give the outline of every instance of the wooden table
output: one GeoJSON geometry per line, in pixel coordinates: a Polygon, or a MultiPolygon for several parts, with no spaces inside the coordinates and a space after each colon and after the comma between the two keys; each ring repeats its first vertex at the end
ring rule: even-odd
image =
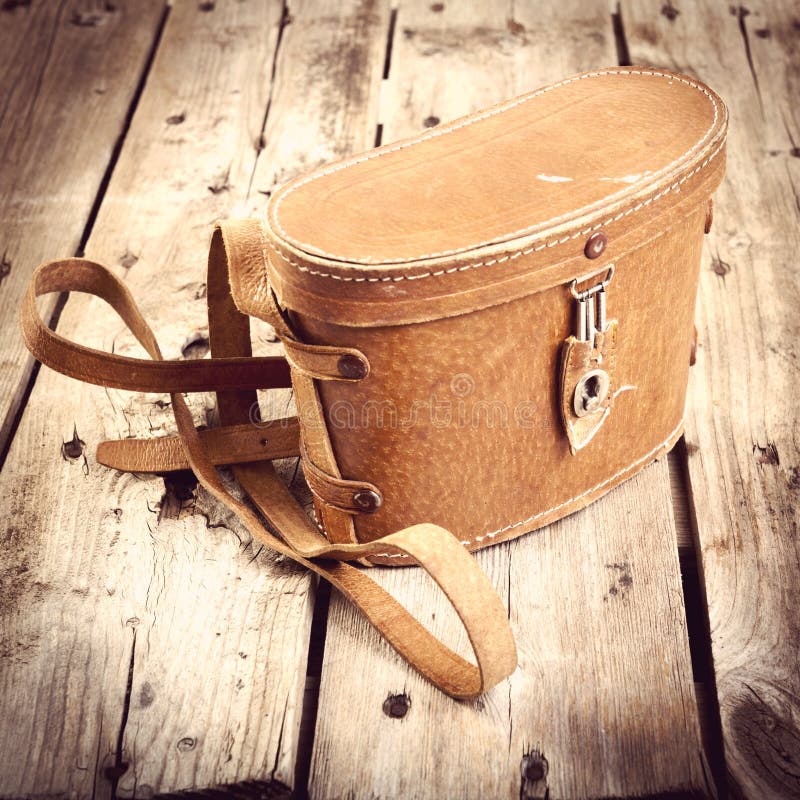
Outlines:
{"type": "MultiPolygon", "coordinates": [[[[0,797],[147,797],[221,787],[232,796],[342,798],[584,798],[673,796],[800,797],[800,444],[797,397],[800,362],[798,47],[800,13],[790,0],[754,0],[745,7],[710,2],[623,0],[611,14],[607,0],[561,0],[557,3],[384,0],[220,0],[6,1],[0,5],[0,210],[0,343],[0,499],[0,797]],[[202,357],[208,349],[204,302],[204,259],[215,218],[262,211],[274,186],[320,163],[397,138],[581,70],[628,62],[674,67],[709,82],[730,104],[729,176],[717,195],[715,228],[706,240],[697,315],[700,348],[692,374],[686,436],[675,452],[589,508],[536,534],[481,552],[479,560],[509,605],[521,666],[511,679],[470,705],[449,700],[408,669],[348,605],[290,564],[252,547],[245,533],[189,476],[129,475],[103,469],[92,456],[100,439],[170,431],[171,413],[165,399],[87,387],[35,366],[17,336],[15,318],[24,286],[39,260],[81,253],[110,264],[140,298],[168,356],[202,357]]],[[[59,332],[94,346],[138,355],[132,340],[101,304],[80,297],[45,305],[59,332]]],[[[380,571],[380,580],[454,646],[462,644],[442,601],[415,571],[380,571]]],[[[214,422],[212,398],[192,398],[197,421],[214,422]]],[[[278,348],[264,327],[255,342],[261,353],[278,348]]],[[[286,414],[292,397],[271,398],[268,412],[286,414]]],[[[299,487],[295,463],[285,473],[299,487]]]]}

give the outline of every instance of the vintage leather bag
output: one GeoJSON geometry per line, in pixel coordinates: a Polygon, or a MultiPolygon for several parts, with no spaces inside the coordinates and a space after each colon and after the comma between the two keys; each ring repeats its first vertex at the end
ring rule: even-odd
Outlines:
{"type": "Polygon", "coordinates": [[[472,698],[511,674],[518,660],[505,606],[468,552],[529,532],[590,503],[670,449],[681,435],[703,232],[711,223],[711,196],[724,172],[727,113],[719,97],[695,79],[655,69],[617,68],[582,74],[400,142],[319,169],[288,184],[272,196],[266,218],[221,222],[213,233],[208,270],[210,360],[163,360],[155,338],[125,287],[110,271],[84,258],[51,262],[37,269],[21,310],[25,344],[40,361],[81,380],[116,388],[171,393],[178,434],[173,437],[101,443],[97,461],[121,470],[160,472],[191,467],[207,489],[231,508],[260,542],[316,571],[351,599],[403,657],[447,694],[472,698]],[[111,303],[153,360],[102,353],[67,341],[43,324],[34,299],[45,292],[87,291],[111,303]],[[444,590],[466,628],[476,665],[444,646],[368,575],[365,564],[420,564],[444,590]],[[294,388],[298,418],[253,425],[257,388],[294,388]],[[298,454],[316,506],[314,523],[281,482],[270,460],[298,454]],[[269,321],[283,342],[286,358],[252,358],[248,316],[269,321]],[[182,392],[216,391],[221,428],[197,431],[182,392]],[[227,463],[252,502],[242,502],[227,491],[215,467],[227,463]]]}

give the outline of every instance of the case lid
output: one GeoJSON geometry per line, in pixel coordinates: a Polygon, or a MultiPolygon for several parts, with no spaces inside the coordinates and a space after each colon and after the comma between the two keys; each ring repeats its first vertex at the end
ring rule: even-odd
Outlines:
{"type": "Polygon", "coordinates": [[[579,75],[405,140],[321,168],[284,185],[271,199],[267,214],[271,282],[282,304],[303,314],[355,326],[405,323],[461,313],[514,298],[601,268],[603,264],[665,228],[664,215],[681,205],[687,212],[715,189],[723,173],[727,111],[719,97],[695,79],[656,69],[612,68],[579,75]],[[595,261],[587,238],[602,230],[609,244],[595,261]]]}

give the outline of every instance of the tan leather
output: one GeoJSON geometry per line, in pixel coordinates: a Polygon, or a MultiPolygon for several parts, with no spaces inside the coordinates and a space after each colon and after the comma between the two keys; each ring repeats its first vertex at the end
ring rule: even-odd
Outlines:
{"type": "Polygon", "coordinates": [[[323,380],[356,380],[361,378],[353,378],[341,368],[343,357],[348,357],[360,365],[364,375],[369,373],[369,365],[363,354],[353,348],[310,346],[287,338],[283,340],[287,359],[291,367],[303,373],[308,377],[323,380]]]}
{"type": "Polygon", "coordinates": [[[373,511],[377,510],[382,503],[382,495],[378,487],[373,484],[362,481],[349,481],[330,476],[314,464],[303,447],[301,449],[302,461],[305,478],[310,489],[317,499],[327,506],[352,514],[365,513],[369,507],[367,502],[359,503],[359,497],[364,496],[374,498],[373,511]]]}
{"type": "MultiPolygon", "coordinates": [[[[275,245],[289,247],[310,260],[315,255],[335,263],[354,280],[374,273],[353,266],[399,264],[408,274],[419,274],[418,263],[475,252],[494,243],[523,242],[538,234],[589,226],[657,193],[710,156],[724,133],[724,111],[720,99],[694,79],[660,70],[616,67],[578,75],[402,141],[327,166],[292,181],[272,196],[268,212],[268,232],[275,245]]],[[[665,196],[636,212],[636,220],[660,215],[671,197],[665,196]]],[[[552,249],[542,260],[553,262],[552,249]]]]}
{"type": "MultiPolygon", "coordinates": [[[[588,504],[668,450],[681,435],[697,279],[708,201],[724,172],[727,112],[720,98],[698,81],[661,70],[616,68],[585,74],[428,132],[419,137],[328,166],[298,179],[272,195],[266,228],[268,265],[260,280],[271,285],[296,338],[309,343],[357,348],[370,363],[370,375],[359,382],[317,385],[340,478],[373,483],[384,495],[380,510],[353,517],[357,541],[371,541],[412,520],[425,519],[459,533],[462,543],[472,550],[531,531],[588,504]],[[607,414],[596,431],[588,420],[567,431],[563,409],[561,345],[575,333],[570,283],[604,271],[612,263],[617,269],[607,292],[608,318],[616,320],[613,385],[607,414]],[[587,240],[601,230],[609,243],[597,259],[586,256],[587,240]]],[[[373,561],[389,564],[404,560],[387,552],[373,561]]],[[[250,300],[249,311],[263,317],[264,310],[250,300]]]]}
{"type": "MultiPolygon", "coordinates": [[[[668,450],[681,435],[691,347],[694,295],[699,269],[705,210],[701,203],[688,217],[676,220],[658,237],[617,259],[615,276],[608,290],[608,315],[618,321],[615,369],[617,388],[630,387],[616,396],[613,410],[589,445],[572,455],[559,410],[561,342],[573,331],[573,302],[566,284],[472,314],[418,324],[376,328],[352,328],[303,317],[297,326],[307,340],[347,344],[363,351],[371,363],[370,377],[356,384],[320,383],[319,392],[330,421],[328,433],[343,479],[370,481],[383,491],[383,506],[375,513],[353,518],[361,542],[383,536],[413,516],[457,532],[464,544],[472,550],[526,533],[585,506],[668,450]],[[349,410],[350,420],[343,425],[343,409],[349,410]]],[[[401,559],[388,555],[379,562],[391,564],[401,559]]]]}
{"type": "MultiPolygon", "coordinates": [[[[646,243],[699,203],[705,203],[724,172],[727,112],[720,98],[698,81],[661,70],[616,68],[581,75],[401,142],[325,167],[292,182],[272,195],[268,215],[269,280],[282,305],[299,314],[353,327],[405,324],[472,312],[558,286],[588,271],[587,266],[614,260],[646,243]],[[609,245],[601,260],[588,262],[583,251],[588,237],[600,228],[608,233],[609,245]]],[[[248,313],[261,317],[263,290],[253,288],[248,313]]],[[[249,286],[258,287],[257,277],[249,275],[249,286]]]]}
{"type": "Polygon", "coordinates": [[[256,220],[232,220],[215,229],[209,258],[208,293],[211,359],[204,362],[163,362],[156,341],[123,285],[99,265],[75,259],[45,265],[36,272],[21,312],[24,338],[38,358],[67,374],[107,385],[170,392],[179,435],[155,442],[102,443],[98,457],[127,468],[170,469],[189,465],[209,491],[232,509],[258,540],[315,571],[347,595],[405,658],[438,686],[455,697],[473,697],[506,677],[515,667],[516,655],[505,607],[467,552],[525,533],[586,505],[669,449],[681,435],[701,245],[710,196],[723,176],[727,114],[721,99],[696,80],[659,70],[615,68],[586,73],[406,141],[322,168],[287,185],[271,198],[266,228],[256,220]],[[35,309],[37,293],[85,290],[111,301],[153,360],[123,359],[69,343],[45,327],[35,309]],[[397,565],[419,563],[440,584],[464,623],[478,664],[470,664],[442,645],[352,561],[397,565]],[[286,385],[290,371],[299,418],[266,444],[248,428],[257,388],[286,385]],[[571,285],[611,271],[615,272],[606,289],[608,322],[588,344],[577,337],[571,285]],[[268,460],[296,450],[298,426],[303,465],[314,496],[318,528],[294,500],[268,460]],[[251,356],[249,315],[269,321],[285,345],[289,365],[251,356]],[[221,429],[197,432],[181,393],[199,388],[216,390],[221,429]],[[578,415],[572,398],[581,379],[604,364],[611,390],[592,414],[578,415]],[[259,513],[226,491],[213,466],[227,462],[259,513]]]}
{"type": "Polygon", "coordinates": [[[48,328],[38,313],[35,297],[52,292],[84,291],[104,297],[137,336],[145,348],[153,343],[146,339],[146,324],[127,289],[116,281],[104,267],[84,259],[64,259],[42,265],[33,276],[23,300],[21,319],[22,334],[26,345],[33,355],[44,363],[58,363],[65,374],[90,383],[125,390],[160,393],[174,391],[217,391],[233,385],[249,388],[291,387],[289,371],[285,358],[277,357],[152,361],[105,353],[70,342],[48,328]]]}
{"type": "MultiPolygon", "coordinates": [[[[250,350],[247,315],[257,306],[263,319],[270,323],[285,344],[291,347],[298,341],[290,324],[277,304],[270,286],[264,281],[267,246],[262,225],[257,220],[242,219],[226,222],[224,237],[221,228],[215,231],[209,256],[208,283],[208,302],[211,355],[230,357],[250,350]]],[[[314,463],[334,480],[342,477],[332,449],[317,386],[311,371],[299,365],[298,348],[293,349],[292,380],[297,408],[302,422],[304,448],[314,463]]],[[[329,540],[338,543],[353,543],[357,542],[352,515],[333,505],[324,504],[315,493],[314,503],[317,516],[329,540]]],[[[217,395],[223,421],[234,415],[230,422],[246,422],[244,409],[257,400],[253,394],[247,396],[240,393],[235,396],[224,394],[217,395]]],[[[338,351],[324,344],[319,347],[304,345],[307,355],[312,357],[315,349],[327,357],[338,351]]],[[[356,356],[368,366],[368,362],[359,351],[345,346],[335,357],[356,356]]],[[[331,379],[335,376],[331,368],[325,377],[331,379]]]]}
{"type": "Polygon", "coordinates": [[[606,331],[597,333],[593,341],[579,341],[572,335],[564,342],[564,351],[561,356],[560,403],[561,416],[573,455],[588,445],[610,414],[618,388],[615,381],[616,367],[616,343],[618,324],[616,320],[610,322],[606,331]],[[610,382],[604,399],[594,411],[583,416],[578,416],[575,410],[574,395],[582,377],[596,370],[601,370],[609,376],[610,382]]]}
{"type": "MultiPolygon", "coordinates": [[[[199,434],[209,460],[215,465],[256,462],[298,456],[300,452],[299,438],[300,428],[296,417],[263,422],[242,424],[200,431],[199,434]]],[[[96,456],[99,463],[118,470],[133,472],[166,472],[190,468],[180,437],[176,436],[164,436],[150,439],[113,440],[101,442],[98,446],[96,456]]]]}

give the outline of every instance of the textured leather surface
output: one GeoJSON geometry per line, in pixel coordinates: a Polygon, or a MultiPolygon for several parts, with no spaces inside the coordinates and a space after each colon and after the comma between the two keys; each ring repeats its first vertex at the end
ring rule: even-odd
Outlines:
{"type": "MultiPolygon", "coordinates": [[[[298,339],[312,343],[356,348],[370,361],[370,374],[358,383],[320,382],[318,390],[340,478],[375,483],[384,497],[378,512],[354,517],[357,540],[367,542],[412,521],[426,519],[454,531],[471,550],[525,533],[583,507],[668,450],[681,435],[699,260],[708,202],[724,171],[727,112],[720,98],[697,81],[658,70],[614,69],[577,77],[408,141],[325,167],[286,186],[271,198],[266,232],[268,268],[261,281],[270,283],[298,339]],[[560,346],[574,333],[574,304],[568,284],[605,270],[612,263],[617,270],[607,293],[608,317],[617,320],[611,409],[589,442],[591,421],[582,421],[567,434],[562,406],[560,346]],[[382,222],[359,227],[352,204],[360,196],[382,222]],[[586,240],[601,229],[609,243],[598,259],[586,257],[586,240]],[[569,181],[544,181],[540,175],[570,177],[569,181]],[[494,209],[501,208],[499,227],[493,229],[494,209]],[[415,202],[401,202],[411,186],[415,202]]],[[[397,563],[403,560],[386,553],[377,563],[397,563]]],[[[250,312],[264,315],[256,302],[250,312]]]]}
{"type": "MultiPolygon", "coordinates": [[[[233,338],[230,319],[236,320],[245,315],[258,316],[271,324],[284,344],[292,370],[292,381],[297,407],[303,419],[303,444],[310,459],[333,480],[342,478],[330,441],[315,379],[333,379],[337,372],[340,356],[355,356],[366,365],[365,374],[369,373],[369,362],[359,351],[347,347],[337,350],[323,344],[317,347],[310,347],[297,339],[289,321],[278,306],[270,285],[265,281],[268,246],[263,227],[257,219],[236,220],[237,235],[222,240],[221,232],[215,232],[209,263],[209,278],[216,282],[209,289],[209,321],[216,331],[216,349],[212,338],[212,351],[220,355],[231,355],[249,347],[242,332],[233,338]]],[[[352,515],[335,505],[321,502],[319,494],[314,494],[314,503],[317,516],[330,542],[353,543],[357,542],[352,515]]],[[[237,415],[244,418],[239,409],[237,415]]],[[[221,404],[229,402],[223,398],[221,404]]]]}
{"type": "Polygon", "coordinates": [[[310,489],[317,499],[326,505],[351,514],[361,513],[363,509],[355,502],[359,494],[368,493],[375,497],[378,504],[382,503],[382,498],[379,488],[368,482],[350,481],[332,477],[316,466],[306,452],[302,449],[304,475],[310,489]]]}
{"type": "MultiPolygon", "coordinates": [[[[247,276],[255,275],[255,265],[260,263],[260,275],[264,273],[265,251],[263,228],[257,220],[245,219],[227,223],[228,235],[224,236],[221,228],[215,231],[209,255],[208,284],[208,304],[211,354],[223,358],[250,351],[248,313],[253,297],[241,289],[250,287],[247,276]]],[[[296,361],[292,368],[292,380],[297,408],[302,421],[303,447],[315,464],[335,480],[341,477],[328,434],[314,376],[302,371],[296,361]]],[[[356,543],[355,529],[352,515],[336,506],[321,503],[319,495],[315,493],[314,502],[317,518],[331,543],[356,543]]],[[[218,393],[219,416],[226,425],[247,422],[246,410],[256,401],[255,393],[218,393]]],[[[284,343],[293,344],[297,341],[293,331],[276,304],[271,290],[268,286],[262,295],[255,294],[262,303],[264,317],[273,327],[284,343]]],[[[258,490],[261,480],[255,470],[240,467],[234,472],[251,495],[258,490]]],[[[321,350],[329,356],[336,349],[323,344],[321,350]]],[[[341,355],[353,355],[356,351],[346,347],[341,355]]],[[[313,351],[312,347],[305,346],[306,350],[313,351]]]]}
{"type": "MultiPolygon", "coordinates": [[[[568,282],[601,261],[610,262],[642,245],[689,211],[684,206],[707,201],[724,172],[727,113],[722,101],[700,82],[664,71],[617,68],[589,73],[432,130],[422,136],[324,167],[287,185],[272,195],[267,218],[268,278],[282,305],[301,315],[353,327],[420,322],[480,310],[568,282]],[[589,263],[584,252],[587,238],[600,229],[608,235],[609,245],[599,261],[589,263]],[[363,207],[342,202],[352,189],[367,198],[363,207]],[[490,226],[499,209],[498,232],[490,226]]],[[[267,276],[248,275],[251,293],[249,313],[261,316],[259,302],[267,276]]]]}
{"type": "Polygon", "coordinates": [[[323,380],[352,380],[340,372],[339,364],[343,356],[353,357],[364,365],[364,373],[368,375],[369,367],[368,362],[360,352],[353,348],[327,348],[323,346],[310,347],[285,336],[283,340],[286,356],[290,365],[307,377],[323,380]]]}
{"type": "MultiPolygon", "coordinates": [[[[375,513],[354,518],[359,541],[380,537],[413,519],[431,521],[454,532],[472,550],[525,533],[581,508],[660,456],[681,434],[693,328],[693,316],[705,214],[704,203],[694,203],[694,211],[642,246],[616,259],[615,276],[607,291],[608,316],[618,321],[615,376],[618,393],[608,418],[589,444],[573,456],[561,420],[559,380],[562,342],[574,331],[574,303],[567,284],[470,314],[418,324],[375,328],[351,328],[302,317],[297,326],[306,340],[353,346],[364,352],[371,364],[370,376],[358,383],[324,382],[319,387],[333,447],[343,478],[373,482],[383,493],[383,506],[375,513]]],[[[388,555],[382,563],[397,563],[398,559],[388,555]]]]}
{"type": "MultiPolygon", "coordinates": [[[[299,177],[272,195],[267,223],[276,243],[347,265],[407,263],[471,252],[493,242],[515,241],[527,235],[602,216],[636,198],[655,193],[707,155],[722,126],[722,103],[705,86],[687,77],[656,69],[614,68],[582,74],[436,128],[410,140],[394,143],[299,177]]],[[[656,206],[642,215],[660,213],[656,206]]]]}

